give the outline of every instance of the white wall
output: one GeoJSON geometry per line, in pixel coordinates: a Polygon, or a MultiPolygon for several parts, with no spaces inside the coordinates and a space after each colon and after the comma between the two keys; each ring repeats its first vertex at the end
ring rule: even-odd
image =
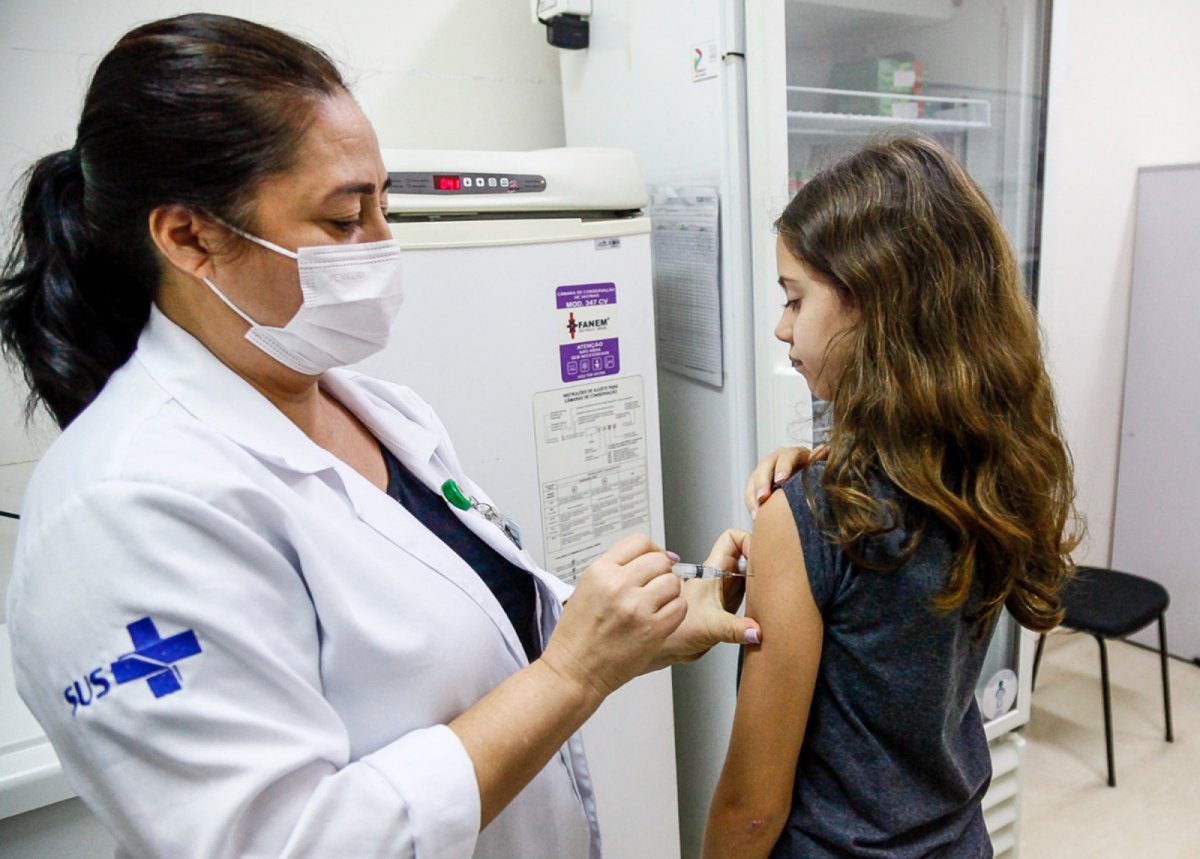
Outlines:
{"type": "MultiPolygon", "coordinates": [[[[1063,419],[1075,459],[1080,509],[1088,517],[1089,541],[1077,555],[1078,561],[1108,564],[1114,505],[1132,264],[1136,170],[1141,165],[1200,161],[1200,4],[1193,0],[1055,0],[1051,52],[1040,308],[1063,419]]],[[[1194,373],[1196,368],[1180,366],[1179,373],[1194,373]]]]}
{"type": "MultiPolygon", "coordinates": [[[[257,0],[253,3],[219,0],[202,4],[180,0],[0,0],[0,201],[0,218],[7,228],[18,204],[9,190],[35,158],[73,145],[82,98],[96,62],[125,31],[142,22],[198,9],[247,16],[304,37],[329,52],[342,65],[384,148],[529,149],[564,145],[558,52],[546,43],[544,29],[530,19],[528,0],[357,0],[342,3],[325,0],[257,0]]],[[[26,469],[5,469],[3,465],[35,459],[57,434],[47,419],[27,430],[21,417],[24,388],[11,368],[0,364],[0,500],[8,504],[19,498],[26,469]]],[[[15,530],[12,520],[0,520],[0,621],[15,530]]]]}

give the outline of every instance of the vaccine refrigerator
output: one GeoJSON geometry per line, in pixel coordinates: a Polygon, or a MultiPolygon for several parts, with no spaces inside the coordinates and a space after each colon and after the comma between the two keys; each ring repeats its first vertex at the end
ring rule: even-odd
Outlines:
{"type": "MultiPolygon", "coordinates": [[[[383,151],[391,182],[388,218],[403,251],[404,302],[387,349],[358,365],[367,373],[408,385],[429,402],[445,425],[467,473],[489,493],[501,515],[517,522],[522,544],[542,567],[570,582],[603,550],[627,534],[646,533],[663,546],[664,529],[648,220],[641,214],[646,187],[631,152],[607,149],[518,152],[383,151]]],[[[651,859],[679,857],[673,707],[668,669],[637,678],[610,697],[583,730],[606,856],[651,859]]]]}
{"type": "MultiPolygon", "coordinates": [[[[760,456],[780,445],[810,442],[814,428],[807,388],[787,362],[784,347],[771,335],[778,313],[773,222],[800,184],[826,161],[879,133],[906,128],[934,137],[956,154],[990,198],[1016,249],[1032,294],[1036,296],[1045,79],[1050,7],[1047,0],[658,0],[652,3],[592,3],[588,49],[560,52],[566,137],[569,146],[620,145],[633,149],[650,185],[719,197],[719,376],[705,381],[665,369],[659,375],[668,540],[677,551],[696,552],[715,529],[750,522],[740,500],[746,477],[760,456]]],[[[697,856],[706,810],[722,761],[734,709],[735,653],[717,650],[696,665],[673,668],[683,857],[697,856]]],[[[977,690],[992,749],[994,777],[984,808],[997,856],[1016,856],[1022,741],[1012,730],[1028,721],[1032,638],[1006,617],[997,632],[977,690]]]]}

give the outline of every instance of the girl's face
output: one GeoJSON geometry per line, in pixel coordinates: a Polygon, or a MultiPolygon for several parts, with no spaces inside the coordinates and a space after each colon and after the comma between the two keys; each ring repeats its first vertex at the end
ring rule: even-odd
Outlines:
{"type": "Polygon", "coordinates": [[[850,333],[858,320],[858,313],[843,300],[841,292],[829,283],[815,278],[805,264],[790,253],[783,241],[778,239],[776,249],[779,283],[784,291],[785,301],[780,319],[774,331],[776,337],[788,346],[788,355],[794,369],[803,375],[815,397],[828,400],[844,365],[850,333]]]}

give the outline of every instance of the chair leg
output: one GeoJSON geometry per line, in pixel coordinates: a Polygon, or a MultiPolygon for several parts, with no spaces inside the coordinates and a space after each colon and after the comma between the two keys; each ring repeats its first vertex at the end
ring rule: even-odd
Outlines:
{"type": "Polygon", "coordinates": [[[1113,741],[1112,712],[1110,694],[1109,672],[1106,645],[1103,636],[1095,635],[1100,650],[1106,747],[1108,771],[1108,786],[1116,787],[1113,741]]]}
{"type": "Polygon", "coordinates": [[[1036,648],[1034,661],[1032,670],[1031,685],[1031,693],[1036,687],[1037,677],[1043,653],[1046,636],[1046,633],[1040,634],[1036,648]]]}
{"type": "Polygon", "coordinates": [[[1158,621],[1159,629],[1161,666],[1164,707],[1166,727],[1166,741],[1173,742],[1172,716],[1171,711],[1169,677],[1168,665],[1169,661],[1165,628],[1165,615],[1160,614],[1158,621]]]}

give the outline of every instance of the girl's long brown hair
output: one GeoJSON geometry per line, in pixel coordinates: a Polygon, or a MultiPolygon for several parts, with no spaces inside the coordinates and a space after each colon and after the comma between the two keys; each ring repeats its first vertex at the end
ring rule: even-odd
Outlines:
{"type": "Polygon", "coordinates": [[[964,606],[978,582],[979,601],[972,600],[969,616],[983,618],[987,630],[1002,605],[1023,625],[1038,632],[1054,627],[1062,618],[1058,591],[1075,569],[1069,555],[1079,540],[1070,454],[1062,438],[1051,383],[1044,365],[1036,320],[1003,229],[984,195],[962,167],[937,144],[921,138],[899,137],[874,142],[817,174],[795,196],[775,225],[785,246],[814,276],[833,285],[859,321],[834,348],[845,349],[844,372],[833,383],[833,417],[828,459],[822,482],[835,516],[828,533],[855,561],[864,564],[864,542],[893,528],[898,514],[913,534],[905,556],[918,546],[931,515],[946,525],[954,554],[947,582],[935,605],[945,611],[964,606]],[[886,507],[868,490],[871,475],[885,475],[908,499],[901,510],[886,507]]]}

